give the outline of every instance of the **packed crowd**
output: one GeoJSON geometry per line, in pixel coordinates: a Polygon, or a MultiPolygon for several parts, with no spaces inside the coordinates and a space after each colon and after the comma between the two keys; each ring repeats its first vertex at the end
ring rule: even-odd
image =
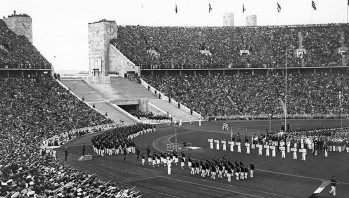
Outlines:
{"type": "Polygon", "coordinates": [[[133,110],[134,111],[130,111],[130,114],[138,118],[139,119],[145,118],[151,120],[166,120],[171,119],[166,115],[160,115],[162,114],[155,115],[151,112],[147,112],[138,110],[137,111],[133,110]]]}
{"type": "Polygon", "coordinates": [[[143,69],[180,68],[188,69],[195,68],[243,68],[247,67],[260,68],[265,67],[272,68],[285,66],[287,56],[287,65],[293,67],[302,66],[302,59],[304,59],[304,66],[316,66],[341,65],[341,55],[336,50],[340,47],[345,46],[348,42],[349,26],[346,24],[330,24],[326,25],[296,26],[268,26],[246,27],[157,27],[135,26],[118,26],[118,38],[111,41],[121,52],[137,65],[141,65],[143,69]],[[299,48],[299,31],[302,35],[302,48],[306,49],[306,53],[300,58],[294,50],[299,48]],[[341,42],[341,33],[343,32],[345,36],[345,42],[341,42]],[[241,53],[241,50],[248,50],[248,53],[241,53]]]}
{"type": "Polygon", "coordinates": [[[42,69],[51,69],[51,65],[40,53],[30,42],[25,36],[16,34],[7,27],[6,23],[2,20],[0,20],[0,68],[7,68],[42,69]]]}
{"type": "Polygon", "coordinates": [[[121,188],[112,183],[99,180],[95,175],[90,175],[70,167],[62,162],[56,160],[52,157],[40,151],[43,141],[56,135],[76,129],[110,123],[112,122],[73,96],[55,81],[48,77],[25,78],[10,78],[0,79],[0,123],[1,127],[0,140],[0,179],[1,183],[0,188],[0,196],[3,197],[138,197],[138,192],[133,189],[121,188]]]}
{"type": "MultiPolygon", "coordinates": [[[[257,74],[253,75],[240,73],[240,75],[223,74],[215,73],[208,75],[199,74],[197,75],[153,75],[143,76],[144,80],[150,84],[165,95],[177,101],[191,109],[204,115],[222,116],[235,115],[266,115],[267,120],[270,115],[283,115],[283,105],[285,90],[285,76],[280,74],[271,72],[268,74],[257,74]]],[[[287,114],[307,114],[311,115],[322,114],[336,115],[348,113],[349,105],[347,98],[348,90],[348,79],[346,70],[341,72],[321,72],[315,73],[305,72],[299,73],[289,72],[287,76],[288,85],[287,88],[287,114]]]]}
{"type": "Polygon", "coordinates": [[[144,134],[153,132],[157,131],[155,125],[147,124],[134,124],[136,125],[121,126],[94,137],[91,139],[94,151],[99,155],[105,156],[103,154],[109,155],[118,154],[122,154],[126,156],[129,153],[135,153],[136,146],[132,139],[144,134]]]}

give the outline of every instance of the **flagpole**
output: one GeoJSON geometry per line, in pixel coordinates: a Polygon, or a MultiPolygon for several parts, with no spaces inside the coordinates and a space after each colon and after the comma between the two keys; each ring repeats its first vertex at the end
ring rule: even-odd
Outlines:
{"type": "Polygon", "coordinates": [[[144,25],[143,22],[143,9],[144,5],[143,4],[143,0],[142,1],[142,6],[141,19],[141,25],[143,26],[144,25]]]}
{"type": "Polygon", "coordinates": [[[311,13],[311,24],[313,24],[313,11],[312,2],[314,1],[311,1],[311,7],[310,5],[311,13]]]}
{"type": "Polygon", "coordinates": [[[287,57],[287,46],[286,48],[286,62],[285,77],[285,113],[284,113],[285,115],[285,119],[284,132],[286,132],[287,120],[287,62],[288,64],[287,57]]]}
{"type": "Polygon", "coordinates": [[[348,10],[349,6],[349,2],[348,0],[347,9],[347,24],[348,22],[348,10]]]}

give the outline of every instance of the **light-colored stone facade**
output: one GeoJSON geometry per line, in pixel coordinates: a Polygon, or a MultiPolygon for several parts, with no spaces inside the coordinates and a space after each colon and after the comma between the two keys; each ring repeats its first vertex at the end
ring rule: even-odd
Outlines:
{"type": "Polygon", "coordinates": [[[93,69],[99,69],[100,74],[98,75],[104,76],[108,76],[109,66],[109,50],[110,40],[117,37],[117,26],[115,21],[102,20],[94,23],[89,23],[88,28],[89,55],[89,75],[93,75],[93,69]]]}
{"type": "Polygon", "coordinates": [[[33,43],[32,24],[32,18],[28,16],[16,15],[12,15],[14,16],[9,16],[8,18],[4,18],[3,20],[6,24],[10,30],[11,30],[18,35],[22,35],[26,36],[31,43],[33,43]]]}
{"type": "Polygon", "coordinates": [[[117,38],[117,32],[118,28],[115,21],[102,20],[97,22],[91,23],[88,24],[88,31],[89,53],[89,76],[94,78],[86,78],[86,80],[90,79],[94,84],[99,82],[104,83],[109,81],[105,79],[101,80],[96,80],[96,78],[102,78],[106,77],[110,73],[114,74],[117,73],[121,76],[128,72],[134,72],[140,74],[140,69],[132,62],[126,57],[116,48],[110,43],[111,40],[117,38]]]}
{"type": "Polygon", "coordinates": [[[223,26],[234,26],[234,13],[224,13],[223,16],[223,26]]]}
{"type": "Polygon", "coordinates": [[[129,71],[133,71],[136,73],[140,74],[140,68],[137,66],[126,57],[116,48],[112,45],[110,43],[109,48],[109,62],[110,68],[109,66],[109,71],[114,71],[120,73],[118,74],[122,76],[129,71]]]}

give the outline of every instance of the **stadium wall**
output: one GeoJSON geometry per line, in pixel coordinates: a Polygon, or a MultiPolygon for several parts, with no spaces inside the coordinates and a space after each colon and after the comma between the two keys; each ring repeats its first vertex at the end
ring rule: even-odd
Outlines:
{"type": "Polygon", "coordinates": [[[117,72],[122,76],[129,71],[133,71],[139,75],[140,73],[140,68],[133,63],[116,48],[111,44],[109,44],[109,72],[117,72]]]}

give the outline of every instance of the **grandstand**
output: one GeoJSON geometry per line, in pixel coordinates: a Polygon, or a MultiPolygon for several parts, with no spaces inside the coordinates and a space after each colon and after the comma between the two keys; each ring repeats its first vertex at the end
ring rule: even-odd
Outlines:
{"type": "Polygon", "coordinates": [[[89,71],[80,76],[55,75],[53,65],[32,45],[31,18],[27,14],[14,14],[0,21],[0,169],[0,197],[130,197],[308,197],[319,185],[326,187],[332,174],[340,176],[338,186],[342,188],[338,195],[343,197],[349,194],[349,176],[347,170],[349,147],[348,58],[349,24],[233,27],[203,27],[119,25],[114,21],[104,19],[88,24],[89,58],[89,71]],[[228,183],[225,176],[213,180],[190,173],[188,165],[181,167],[173,162],[173,175],[168,174],[166,164],[154,162],[163,155],[168,160],[182,154],[182,160],[185,153],[200,170],[206,167],[208,171],[225,168],[248,173],[252,160],[256,165],[255,178],[250,177],[240,180],[238,176],[228,183]],[[291,159],[291,151],[286,154],[286,159],[280,158],[281,148],[288,143],[298,152],[308,152],[306,160],[291,159]],[[242,153],[218,148],[229,142],[234,142],[239,143],[243,142],[257,147],[247,154],[247,145],[243,144],[242,153]],[[275,146],[277,158],[257,155],[258,146],[275,146]],[[215,150],[208,147],[210,138],[218,144],[215,150]],[[79,160],[84,158],[85,152],[90,156],[89,161],[79,160]],[[146,156],[150,161],[142,164],[140,160],[146,156]],[[222,125],[230,127],[222,129],[222,125]]]}

